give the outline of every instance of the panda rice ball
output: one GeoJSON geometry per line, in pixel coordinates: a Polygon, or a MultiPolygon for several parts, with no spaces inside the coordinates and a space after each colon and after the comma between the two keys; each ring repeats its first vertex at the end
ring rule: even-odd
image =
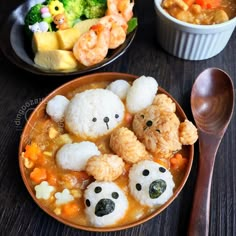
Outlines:
{"type": "Polygon", "coordinates": [[[98,227],[102,227],[114,224],[119,220],[125,216],[128,205],[128,201],[126,196],[122,190],[113,182],[94,181],[87,188],[84,193],[85,208],[85,212],[87,216],[90,223],[94,226],[98,227]]]}
{"type": "Polygon", "coordinates": [[[163,204],[173,195],[173,189],[175,186],[172,175],[166,168],[162,166],[155,162],[147,160],[138,162],[131,167],[129,174],[129,189],[133,197],[139,202],[143,205],[147,205],[153,207],[163,204]]]}

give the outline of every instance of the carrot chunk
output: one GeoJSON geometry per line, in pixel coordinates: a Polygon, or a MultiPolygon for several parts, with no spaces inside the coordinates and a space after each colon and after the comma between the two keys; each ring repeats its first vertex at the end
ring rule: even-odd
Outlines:
{"type": "Polygon", "coordinates": [[[33,161],[36,161],[41,154],[41,150],[40,149],[36,143],[31,143],[30,145],[26,145],[25,150],[24,157],[28,158],[33,161]]]}
{"type": "Polygon", "coordinates": [[[196,4],[200,5],[202,8],[209,9],[216,8],[220,6],[221,2],[221,0],[196,0],[196,4]]]}
{"type": "Polygon", "coordinates": [[[68,203],[62,206],[62,213],[64,217],[72,217],[76,215],[79,211],[79,207],[77,203],[73,202],[69,202],[71,203],[68,203]]]}
{"type": "Polygon", "coordinates": [[[183,154],[178,153],[176,154],[171,158],[170,159],[171,168],[176,170],[178,169],[182,170],[180,169],[184,169],[188,161],[186,157],[185,159],[182,155],[183,154]]]}
{"type": "Polygon", "coordinates": [[[36,168],[38,167],[34,168],[32,172],[30,174],[30,179],[37,184],[47,179],[47,174],[46,169],[42,168],[36,168]]]}

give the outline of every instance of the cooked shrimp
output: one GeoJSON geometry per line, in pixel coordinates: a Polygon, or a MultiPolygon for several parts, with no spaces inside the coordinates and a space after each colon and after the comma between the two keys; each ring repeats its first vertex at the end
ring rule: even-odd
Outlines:
{"type": "Polygon", "coordinates": [[[123,160],[119,156],[111,154],[103,154],[103,155],[91,157],[87,162],[86,167],[86,171],[88,174],[93,176],[96,180],[103,181],[112,181],[118,178],[123,172],[125,164],[124,164],[123,160]]]}
{"type": "Polygon", "coordinates": [[[122,1],[118,1],[118,9],[121,13],[123,17],[124,17],[126,21],[128,21],[132,18],[133,14],[133,12],[134,0],[120,0],[122,1]]]}
{"type": "Polygon", "coordinates": [[[110,39],[110,29],[101,24],[97,24],[97,25],[92,26],[89,31],[81,35],[75,44],[73,48],[73,51],[74,55],[78,61],[82,64],[86,66],[90,66],[100,62],[105,58],[108,52],[108,48],[110,39]]]}
{"type": "Polygon", "coordinates": [[[123,44],[126,38],[126,32],[128,27],[127,23],[124,19],[124,18],[119,15],[111,15],[103,17],[102,17],[99,23],[110,29],[110,34],[109,47],[110,49],[114,49],[123,44]]]}
{"type": "Polygon", "coordinates": [[[112,15],[121,14],[122,16],[126,21],[127,22],[132,18],[133,14],[133,12],[134,0],[107,0],[107,10],[106,15],[112,15]]]}

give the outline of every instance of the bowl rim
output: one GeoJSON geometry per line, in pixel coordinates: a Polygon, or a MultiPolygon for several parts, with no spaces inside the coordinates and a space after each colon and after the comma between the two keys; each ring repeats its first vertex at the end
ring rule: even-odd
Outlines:
{"type": "MultiPolygon", "coordinates": [[[[34,202],[46,213],[53,218],[62,223],[73,228],[93,232],[110,232],[123,230],[131,228],[142,224],[153,218],[158,215],[163,211],[176,199],[186,183],[190,174],[192,167],[194,155],[194,145],[188,145],[189,159],[185,174],[183,175],[182,180],[177,188],[175,189],[173,194],[168,201],[167,201],[149,215],[134,222],[132,222],[118,226],[96,227],[92,226],[78,225],[63,218],[58,216],[48,209],[41,203],[37,200],[34,192],[28,181],[24,170],[25,168],[23,163],[21,154],[24,150],[28,134],[32,128],[32,122],[38,114],[40,110],[45,110],[46,103],[53,97],[61,92],[67,93],[75,88],[74,86],[78,83],[81,85],[89,83],[92,81],[109,81],[111,82],[118,79],[118,78],[122,78],[128,81],[132,81],[140,76],[131,74],[118,72],[98,72],[95,73],[78,77],[60,86],[51,92],[41,101],[30,115],[23,129],[20,139],[20,143],[18,149],[18,159],[21,177],[25,185],[34,202]],[[73,89],[68,89],[71,85],[73,89]]],[[[176,106],[176,111],[180,114],[182,119],[188,118],[182,108],[176,100],[165,90],[162,87],[158,86],[158,91],[166,94],[175,102],[176,106]]]]}
{"type": "Polygon", "coordinates": [[[154,0],[154,6],[156,13],[161,15],[166,18],[170,21],[175,23],[177,25],[191,29],[204,30],[206,31],[219,29],[236,26],[236,16],[233,18],[225,22],[219,24],[209,25],[201,25],[193,24],[179,20],[175,18],[166,12],[161,6],[161,4],[163,0],[154,0]]]}

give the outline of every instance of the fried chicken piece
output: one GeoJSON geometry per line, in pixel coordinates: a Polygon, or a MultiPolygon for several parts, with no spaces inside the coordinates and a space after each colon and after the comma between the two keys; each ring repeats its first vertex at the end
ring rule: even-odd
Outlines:
{"type": "Polygon", "coordinates": [[[198,137],[197,129],[194,125],[193,123],[186,119],[185,121],[180,124],[179,130],[179,134],[180,140],[183,145],[191,145],[195,143],[197,141],[198,137]]]}
{"type": "Polygon", "coordinates": [[[87,162],[86,167],[86,171],[88,174],[93,176],[96,180],[101,181],[112,181],[118,178],[122,173],[125,165],[123,161],[119,156],[111,154],[103,154],[103,155],[91,157],[87,162]]]}
{"type": "Polygon", "coordinates": [[[148,159],[152,159],[151,155],[146,150],[144,145],[140,142],[132,131],[125,127],[123,127],[116,129],[111,135],[110,142],[110,146],[113,151],[127,162],[132,163],[136,163],[142,160],[148,159]]]}

